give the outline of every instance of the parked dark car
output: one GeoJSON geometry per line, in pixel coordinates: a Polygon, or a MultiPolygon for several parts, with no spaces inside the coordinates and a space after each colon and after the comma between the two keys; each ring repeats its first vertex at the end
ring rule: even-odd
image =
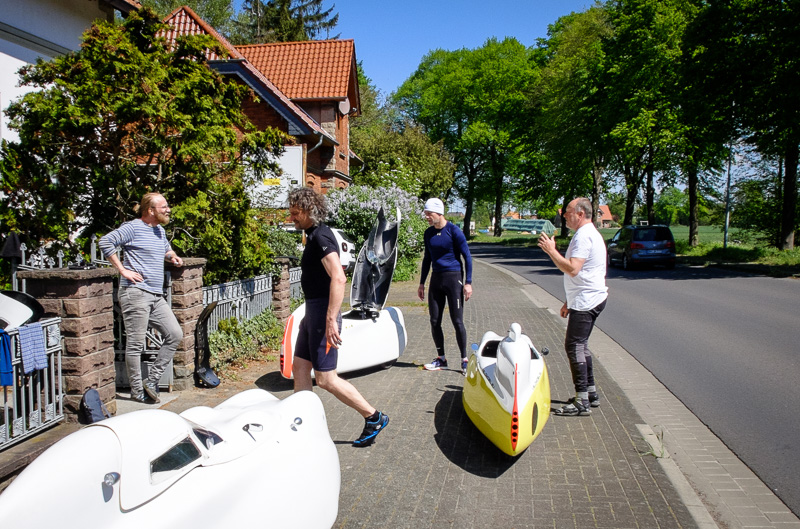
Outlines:
{"type": "Polygon", "coordinates": [[[664,265],[671,269],[675,266],[676,258],[676,249],[673,235],[669,227],[664,225],[647,225],[643,226],[624,226],[614,235],[607,245],[608,266],[618,263],[626,270],[638,265],[650,264],[655,265],[664,265]]]}

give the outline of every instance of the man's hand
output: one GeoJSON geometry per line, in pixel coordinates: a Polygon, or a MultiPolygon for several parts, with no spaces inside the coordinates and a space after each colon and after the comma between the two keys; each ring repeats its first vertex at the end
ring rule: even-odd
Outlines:
{"type": "Polygon", "coordinates": [[[554,238],[551,238],[544,232],[540,234],[538,241],[538,245],[543,251],[549,255],[551,255],[558,250],[556,250],[556,243],[554,238]]]}
{"type": "Polygon", "coordinates": [[[463,289],[464,293],[465,302],[469,300],[472,294],[472,285],[470,284],[465,284],[463,289]]]}
{"type": "Polygon", "coordinates": [[[339,348],[342,344],[342,340],[338,328],[338,322],[336,317],[332,318],[328,317],[326,321],[326,332],[327,342],[333,347],[339,348]]]}
{"type": "Polygon", "coordinates": [[[120,267],[119,270],[121,276],[130,281],[134,283],[141,282],[143,281],[143,277],[137,272],[124,268],[120,267]]]}
{"type": "Polygon", "coordinates": [[[173,250],[165,255],[165,260],[178,267],[183,267],[183,261],[173,250]]]}
{"type": "Polygon", "coordinates": [[[561,308],[560,311],[560,316],[563,318],[567,318],[568,314],[568,308],[566,302],[565,302],[561,308]]]}
{"type": "Polygon", "coordinates": [[[425,287],[424,284],[420,284],[418,288],[418,293],[417,291],[418,297],[421,301],[425,301],[424,300],[425,287]]]}

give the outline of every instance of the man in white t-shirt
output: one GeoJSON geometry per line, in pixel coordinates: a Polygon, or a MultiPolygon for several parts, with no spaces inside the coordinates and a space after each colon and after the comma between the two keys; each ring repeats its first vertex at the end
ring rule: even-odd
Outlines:
{"type": "Polygon", "coordinates": [[[588,347],[588,341],[597,317],[605,307],[608,293],[605,281],[606,271],[606,247],[603,239],[592,221],[592,205],[588,198],[576,198],[569,203],[564,214],[567,226],[575,232],[564,257],[557,250],[555,240],[542,233],[539,238],[538,245],[564,274],[564,284],[566,300],[560,311],[561,316],[568,319],[565,342],[565,349],[568,356],[576,394],[566,405],[555,411],[555,415],[590,415],[592,407],[598,407],[600,402],[595,384],[592,365],[592,354],[588,347]]]}

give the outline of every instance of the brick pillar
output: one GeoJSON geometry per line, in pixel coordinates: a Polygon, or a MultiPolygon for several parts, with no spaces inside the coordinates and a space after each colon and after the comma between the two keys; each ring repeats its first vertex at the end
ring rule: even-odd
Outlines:
{"type": "Polygon", "coordinates": [[[62,317],[61,330],[64,347],[62,364],[63,372],[64,410],[66,422],[78,422],[77,414],[82,395],[89,388],[96,388],[111,414],[116,414],[116,392],[114,359],[113,310],[113,278],[118,274],[113,267],[89,270],[50,269],[18,272],[18,278],[27,280],[27,292],[36,298],[43,305],[47,317],[62,317]]]}
{"type": "Polygon", "coordinates": [[[289,259],[277,258],[276,262],[280,267],[280,272],[272,277],[272,287],[273,291],[272,298],[272,308],[273,312],[280,322],[285,323],[291,314],[290,304],[291,302],[289,266],[289,259]]]}
{"type": "Polygon", "coordinates": [[[193,384],[193,379],[195,355],[195,340],[194,333],[200,314],[203,310],[202,279],[206,258],[184,258],[184,266],[180,267],[166,266],[172,277],[172,308],[183,331],[183,338],[176,351],[173,361],[173,389],[179,391],[189,389],[193,384]]]}

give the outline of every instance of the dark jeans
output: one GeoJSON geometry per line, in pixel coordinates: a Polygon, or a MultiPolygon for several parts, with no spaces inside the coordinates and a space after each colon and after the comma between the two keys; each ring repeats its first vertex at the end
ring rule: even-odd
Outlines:
{"type": "Polygon", "coordinates": [[[565,342],[565,348],[569,361],[576,392],[586,392],[588,387],[595,385],[592,364],[592,354],[588,346],[588,341],[598,316],[606,306],[607,299],[588,311],[569,310],[565,342]]]}

